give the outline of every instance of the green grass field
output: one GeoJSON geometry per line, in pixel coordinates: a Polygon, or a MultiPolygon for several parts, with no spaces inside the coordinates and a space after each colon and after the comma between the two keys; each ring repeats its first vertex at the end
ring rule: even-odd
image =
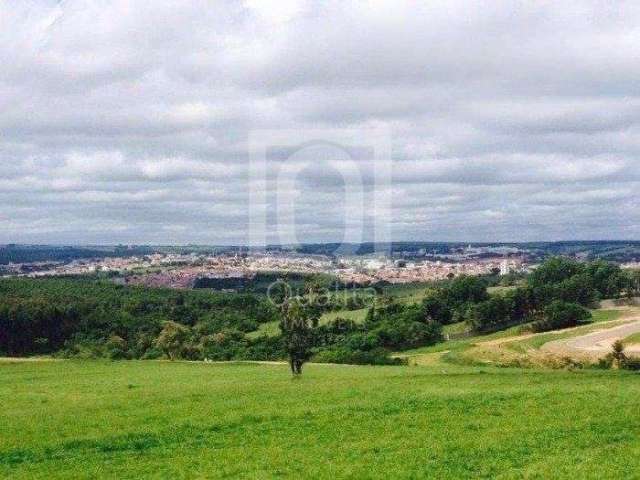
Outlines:
{"type": "Polygon", "coordinates": [[[640,468],[640,375],[615,371],[554,371],[478,368],[444,365],[433,367],[366,367],[309,365],[301,379],[292,379],[284,365],[229,364],[141,361],[106,362],[61,361],[0,363],[0,431],[0,478],[94,478],[440,478],[483,477],[512,478],[632,478],[640,468]]]}

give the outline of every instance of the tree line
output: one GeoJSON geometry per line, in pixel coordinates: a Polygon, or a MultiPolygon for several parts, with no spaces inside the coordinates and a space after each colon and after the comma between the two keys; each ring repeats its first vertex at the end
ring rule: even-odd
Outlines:
{"type": "Polygon", "coordinates": [[[572,326],[590,319],[589,307],[594,307],[600,299],[639,295],[640,289],[640,272],[622,270],[618,265],[602,261],[584,263],[563,257],[555,257],[547,260],[539,266],[517,287],[489,296],[483,284],[483,279],[476,277],[460,277],[444,287],[432,290],[423,303],[426,314],[441,324],[464,321],[476,332],[489,332],[502,329],[512,325],[528,323],[532,331],[542,331],[572,326]]]}
{"type": "MultiPolygon", "coordinates": [[[[483,333],[525,323],[535,332],[571,326],[589,320],[589,310],[599,299],[637,295],[640,290],[640,273],[622,270],[616,265],[600,261],[585,263],[559,257],[547,260],[515,287],[489,295],[487,278],[462,276],[429,287],[421,304],[403,304],[380,292],[369,305],[365,320],[358,323],[341,317],[319,326],[320,315],[335,308],[335,295],[311,278],[295,296],[283,295],[279,301],[258,293],[220,293],[196,290],[183,291],[117,285],[104,280],[50,278],[46,279],[0,279],[0,355],[20,356],[38,354],[54,354],[63,356],[144,359],[162,358],[204,360],[273,360],[289,358],[293,373],[299,373],[307,360],[339,363],[388,364],[400,362],[388,356],[390,352],[430,345],[442,340],[442,326],[464,321],[470,330],[483,333]],[[275,335],[255,335],[261,324],[278,321],[280,333],[275,335]]],[[[353,308],[365,306],[364,300],[355,297],[353,308]]]]}

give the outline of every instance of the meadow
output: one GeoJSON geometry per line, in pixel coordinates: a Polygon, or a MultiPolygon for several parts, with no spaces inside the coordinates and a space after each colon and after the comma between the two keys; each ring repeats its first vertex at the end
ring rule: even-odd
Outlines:
{"type": "Polygon", "coordinates": [[[276,364],[146,361],[60,361],[0,362],[0,478],[9,478],[277,478],[631,478],[640,468],[640,376],[628,372],[587,370],[577,371],[528,370],[439,364],[432,367],[386,367],[309,364],[301,378],[293,379],[284,365],[276,364]]]}

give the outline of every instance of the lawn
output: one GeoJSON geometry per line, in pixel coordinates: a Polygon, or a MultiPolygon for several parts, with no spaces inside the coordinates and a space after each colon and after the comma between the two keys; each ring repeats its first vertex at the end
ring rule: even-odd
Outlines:
{"type": "Polygon", "coordinates": [[[627,478],[640,468],[640,375],[614,371],[582,371],[578,372],[477,368],[450,365],[434,367],[366,367],[309,365],[301,379],[293,380],[284,365],[231,364],[140,361],[108,362],[59,361],[53,362],[0,363],[0,429],[0,478],[333,478],[459,478],[463,477],[540,478],[627,478]]]}

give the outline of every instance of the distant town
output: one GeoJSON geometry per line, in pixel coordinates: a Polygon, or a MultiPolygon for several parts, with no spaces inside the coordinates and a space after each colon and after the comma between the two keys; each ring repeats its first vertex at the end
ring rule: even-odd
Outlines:
{"type": "MultiPolygon", "coordinates": [[[[535,267],[541,256],[555,254],[555,251],[541,253],[540,247],[497,244],[493,245],[451,245],[446,248],[430,248],[419,244],[408,250],[389,250],[386,254],[373,252],[362,254],[317,253],[307,248],[300,252],[290,248],[276,248],[257,250],[238,248],[226,248],[218,252],[214,250],[174,248],[129,247],[101,251],[95,248],[86,250],[87,256],[83,259],[83,250],[52,248],[46,259],[38,259],[43,247],[27,247],[5,246],[0,249],[22,248],[38,261],[6,261],[0,268],[1,276],[23,276],[27,277],[101,275],[123,284],[186,289],[207,284],[207,280],[230,280],[217,283],[224,285],[239,285],[261,273],[329,274],[346,284],[371,285],[381,282],[393,284],[434,281],[466,275],[525,273],[535,267]]],[[[594,256],[594,249],[601,253],[612,252],[601,244],[590,244],[590,249],[576,249],[572,252],[559,252],[580,259],[594,256]]],[[[619,263],[624,267],[638,268],[638,259],[632,256],[619,263]]],[[[616,243],[614,251],[620,251],[621,246],[616,243]]],[[[315,247],[321,253],[326,249],[315,247]]],[[[30,259],[23,254],[23,259],[30,259]]]]}

